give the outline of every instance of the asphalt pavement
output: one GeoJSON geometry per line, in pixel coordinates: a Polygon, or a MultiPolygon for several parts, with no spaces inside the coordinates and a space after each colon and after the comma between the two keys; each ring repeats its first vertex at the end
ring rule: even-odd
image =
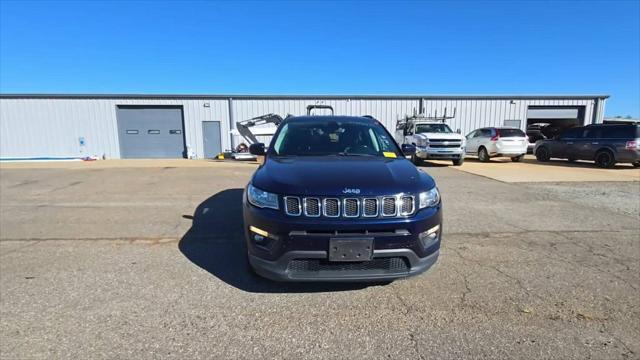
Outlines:
{"type": "Polygon", "coordinates": [[[258,278],[248,271],[242,242],[241,193],[255,166],[244,164],[236,166],[0,169],[0,359],[99,358],[303,358],[542,359],[640,359],[640,217],[634,204],[640,203],[640,189],[627,183],[591,182],[586,193],[581,182],[554,184],[505,183],[438,165],[423,168],[435,177],[444,201],[444,240],[438,264],[424,275],[387,284],[281,284],[258,278]],[[605,206],[612,193],[625,195],[616,198],[629,206],[605,206]]]}

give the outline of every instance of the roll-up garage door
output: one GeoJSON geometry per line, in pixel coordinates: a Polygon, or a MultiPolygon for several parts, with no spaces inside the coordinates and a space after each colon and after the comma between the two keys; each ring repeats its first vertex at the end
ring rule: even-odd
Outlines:
{"type": "Polygon", "coordinates": [[[118,106],[117,113],[118,132],[121,158],[183,158],[185,153],[183,117],[182,107],[154,106],[118,106]]]}

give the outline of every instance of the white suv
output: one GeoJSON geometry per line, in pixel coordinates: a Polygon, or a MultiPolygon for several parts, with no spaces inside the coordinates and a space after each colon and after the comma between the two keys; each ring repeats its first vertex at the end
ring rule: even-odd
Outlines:
{"type": "Polygon", "coordinates": [[[528,144],[528,138],[522,130],[514,128],[482,128],[473,131],[466,136],[466,155],[477,155],[479,160],[486,163],[492,157],[510,157],[513,162],[518,162],[522,160],[527,152],[528,144]]]}

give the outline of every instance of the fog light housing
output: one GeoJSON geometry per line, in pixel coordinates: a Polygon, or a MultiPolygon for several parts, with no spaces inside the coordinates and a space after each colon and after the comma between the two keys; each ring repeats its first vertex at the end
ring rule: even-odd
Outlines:
{"type": "Polygon", "coordinates": [[[249,230],[251,233],[250,238],[256,245],[268,248],[271,244],[272,240],[277,240],[277,235],[270,234],[266,231],[262,229],[258,228],[254,226],[249,226],[249,230]]]}
{"type": "Polygon", "coordinates": [[[425,231],[420,233],[419,235],[419,239],[422,245],[425,250],[427,248],[439,240],[440,230],[440,225],[437,225],[425,231]]]}

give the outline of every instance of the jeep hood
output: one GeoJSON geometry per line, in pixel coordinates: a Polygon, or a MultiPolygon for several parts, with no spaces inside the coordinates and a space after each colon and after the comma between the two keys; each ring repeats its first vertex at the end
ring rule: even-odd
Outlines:
{"type": "Polygon", "coordinates": [[[435,182],[429,175],[419,170],[409,161],[402,158],[392,159],[373,157],[340,157],[336,156],[308,157],[299,157],[281,158],[271,157],[266,159],[265,164],[257,169],[252,180],[254,186],[267,191],[283,195],[332,196],[365,196],[388,195],[402,193],[416,194],[421,191],[429,190],[435,186],[435,182]]]}

